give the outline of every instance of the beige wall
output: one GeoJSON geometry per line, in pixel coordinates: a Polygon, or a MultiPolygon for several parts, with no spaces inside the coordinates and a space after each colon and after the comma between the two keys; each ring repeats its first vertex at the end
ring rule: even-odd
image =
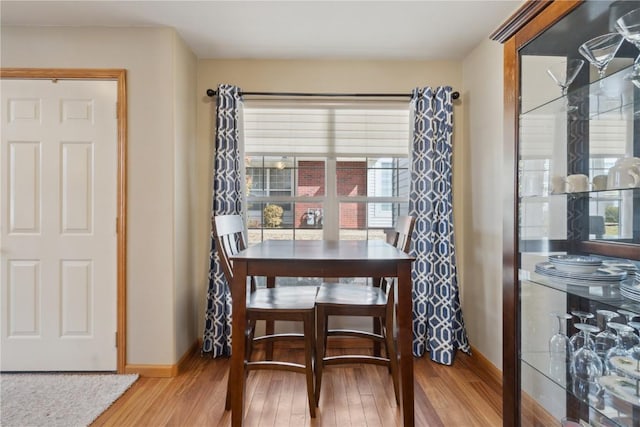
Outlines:
{"type": "MultiPolygon", "coordinates": [[[[414,87],[448,85],[461,92],[462,82],[462,69],[460,61],[408,61],[282,60],[200,60],[198,67],[198,131],[197,182],[201,185],[198,191],[197,226],[199,231],[196,254],[208,254],[210,244],[209,240],[212,168],[215,103],[204,95],[207,88],[216,89],[217,85],[223,83],[234,84],[246,91],[328,92],[361,93],[410,93],[414,87]]],[[[462,105],[467,101],[463,100],[454,102],[454,187],[455,221],[458,228],[456,237],[460,266],[464,258],[463,247],[466,241],[462,216],[466,210],[467,201],[463,197],[464,166],[460,165],[462,155],[464,111],[462,105]]],[[[207,282],[208,256],[202,256],[198,271],[200,298],[204,300],[207,282]]],[[[465,319],[474,323],[484,323],[484,319],[472,318],[465,319]]],[[[198,318],[203,318],[204,306],[200,306],[198,318]]],[[[460,272],[462,286],[464,286],[464,270],[460,272]]],[[[201,321],[200,330],[204,327],[201,321]]]]}
{"type": "Polygon", "coordinates": [[[496,366],[502,370],[502,176],[501,172],[503,151],[503,45],[487,39],[479,44],[463,61],[463,87],[462,96],[465,111],[463,148],[465,169],[463,183],[460,187],[467,202],[464,214],[464,260],[460,265],[466,276],[462,290],[463,312],[471,344],[496,366]]]}
{"type": "Polygon", "coordinates": [[[197,257],[195,251],[196,232],[192,218],[196,216],[196,197],[197,185],[194,167],[197,147],[196,130],[196,92],[197,58],[178,35],[174,32],[173,43],[174,99],[172,103],[174,107],[173,113],[175,126],[174,193],[174,237],[175,265],[174,292],[175,330],[174,362],[180,359],[197,338],[197,307],[201,305],[195,300],[199,294],[196,289],[195,268],[197,257]]]}
{"type": "Polygon", "coordinates": [[[6,67],[70,68],[123,68],[127,70],[128,112],[128,181],[127,194],[128,212],[127,261],[127,364],[167,365],[175,363],[189,340],[195,340],[194,327],[186,325],[192,320],[193,303],[188,281],[193,279],[181,249],[192,246],[183,240],[192,232],[184,227],[184,215],[190,215],[191,205],[186,202],[183,193],[191,183],[188,168],[181,164],[192,158],[194,121],[193,84],[195,77],[195,59],[176,38],[175,31],[167,28],[115,28],[7,27],[1,28],[1,66],[6,67]],[[180,258],[176,260],[176,241],[180,242],[180,258]],[[174,229],[178,216],[182,224],[174,229]]]}
{"type": "Polygon", "coordinates": [[[152,28],[36,28],[2,27],[1,65],[5,67],[97,68],[127,68],[129,117],[128,150],[128,282],[127,364],[172,365],[202,333],[207,282],[210,224],[214,105],[204,91],[221,83],[235,84],[248,91],[354,92],[393,92],[408,93],[416,86],[450,85],[463,95],[454,105],[454,202],[460,283],[464,315],[471,342],[497,366],[501,367],[501,212],[498,192],[501,160],[502,74],[501,45],[490,42],[481,44],[463,63],[448,61],[340,61],[250,60],[197,60],[172,29],[152,28]]]}

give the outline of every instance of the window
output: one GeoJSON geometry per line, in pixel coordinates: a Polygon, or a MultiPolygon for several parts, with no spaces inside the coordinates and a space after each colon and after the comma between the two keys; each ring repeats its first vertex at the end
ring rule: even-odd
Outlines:
{"type": "Polygon", "coordinates": [[[395,216],[407,213],[410,179],[408,154],[409,146],[409,104],[333,103],[329,105],[314,103],[299,103],[286,105],[279,101],[260,104],[249,101],[244,109],[244,121],[249,243],[267,239],[360,239],[385,238],[384,230],[392,227],[395,216]]]}
{"type": "MultiPolygon", "coordinates": [[[[546,237],[564,239],[567,233],[566,224],[548,220],[556,216],[566,216],[566,199],[557,197],[547,197],[551,192],[549,186],[550,181],[557,177],[561,179],[567,175],[567,158],[566,147],[551,145],[558,125],[563,133],[567,124],[563,121],[558,122],[557,116],[542,114],[524,116],[521,121],[520,134],[520,159],[519,194],[525,200],[521,203],[519,215],[522,238],[532,240],[546,237]]],[[[630,156],[633,152],[630,122],[623,117],[616,108],[589,121],[589,160],[587,173],[591,182],[598,176],[607,176],[608,172],[619,158],[630,156]]],[[[631,238],[633,222],[627,219],[632,217],[633,202],[632,195],[618,191],[601,191],[591,195],[589,199],[589,210],[590,238],[617,239],[631,238]]],[[[607,102],[601,97],[593,97],[592,102],[607,102]]]]}
{"type": "Polygon", "coordinates": [[[278,196],[282,195],[287,196],[293,195],[293,189],[291,169],[282,169],[275,167],[265,167],[261,168],[253,167],[246,167],[249,189],[249,195],[262,196],[278,196]]]}
{"type": "MultiPolygon", "coordinates": [[[[594,221],[594,218],[600,218],[604,226],[604,230],[599,230],[598,227],[590,226],[590,237],[599,239],[604,238],[610,239],[625,238],[630,238],[632,232],[627,227],[621,226],[620,215],[622,212],[624,218],[624,212],[632,208],[633,200],[628,198],[628,194],[618,191],[604,191],[589,199],[589,209],[590,221],[594,221]]],[[[614,166],[618,158],[609,156],[599,156],[590,158],[590,176],[607,175],[610,168],[614,166]]]]}
{"type": "MultiPolygon", "coordinates": [[[[589,136],[590,140],[589,151],[589,175],[592,180],[596,176],[602,175],[606,176],[619,158],[632,155],[633,151],[632,121],[628,120],[616,109],[612,109],[609,113],[599,115],[598,120],[591,120],[589,124],[589,136]]],[[[591,227],[590,234],[592,238],[616,239],[631,238],[633,234],[633,221],[631,221],[633,209],[633,195],[627,192],[613,191],[600,191],[589,199],[589,209],[590,221],[597,221],[601,226],[604,222],[604,230],[600,227],[591,227]]],[[[607,102],[606,97],[594,97],[593,102],[607,102]]]]}

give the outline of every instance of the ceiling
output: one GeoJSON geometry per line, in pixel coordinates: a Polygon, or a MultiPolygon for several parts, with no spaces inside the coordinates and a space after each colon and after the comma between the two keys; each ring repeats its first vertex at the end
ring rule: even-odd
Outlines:
{"type": "Polygon", "coordinates": [[[166,26],[174,28],[199,58],[266,58],[430,60],[461,60],[521,5],[522,0],[504,0],[340,1],[245,1],[241,0],[227,1],[135,1],[113,0],[56,1],[2,0],[0,4],[0,25],[41,26],[101,26],[118,27],[141,26],[166,26]]]}

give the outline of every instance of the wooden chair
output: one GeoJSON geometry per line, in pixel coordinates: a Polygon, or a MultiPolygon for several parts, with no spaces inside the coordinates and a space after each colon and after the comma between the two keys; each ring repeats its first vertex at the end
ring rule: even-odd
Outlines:
{"type": "MultiPolygon", "coordinates": [[[[316,362],[316,397],[319,401],[322,376],[324,366],[352,363],[370,363],[387,366],[392,376],[396,401],[399,402],[398,362],[394,338],[394,312],[395,304],[394,279],[373,278],[374,286],[362,286],[333,283],[322,283],[316,298],[317,330],[316,334],[318,355],[316,362]],[[374,356],[364,355],[343,355],[326,357],[327,336],[334,336],[364,338],[374,341],[374,356]],[[374,326],[373,332],[356,330],[328,329],[328,317],[337,315],[344,316],[364,316],[373,318],[374,326]],[[386,357],[380,357],[379,350],[380,343],[384,345],[386,357]]],[[[396,225],[393,232],[388,235],[387,242],[395,246],[405,252],[409,252],[415,218],[410,216],[401,216],[396,219],[396,225]]]]}
{"type": "MultiPolygon", "coordinates": [[[[250,290],[247,294],[246,313],[247,319],[245,369],[245,374],[242,379],[232,378],[229,374],[226,403],[226,410],[230,409],[230,390],[234,381],[244,381],[248,370],[269,369],[292,371],[306,374],[307,391],[311,418],[315,416],[315,410],[317,403],[314,392],[315,339],[314,335],[315,317],[315,299],[318,288],[310,286],[277,287],[273,288],[256,289],[254,278],[250,278],[250,290]],[[305,364],[270,360],[252,361],[251,356],[254,342],[272,342],[279,340],[304,340],[305,354],[305,364]],[[274,321],[298,321],[303,323],[305,334],[273,334],[255,337],[255,328],[257,320],[274,321]]],[[[216,246],[226,279],[230,285],[233,279],[233,268],[229,257],[245,249],[245,229],[242,217],[238,215],[223,215],[214,217],[213,227],[216,246]]]]}

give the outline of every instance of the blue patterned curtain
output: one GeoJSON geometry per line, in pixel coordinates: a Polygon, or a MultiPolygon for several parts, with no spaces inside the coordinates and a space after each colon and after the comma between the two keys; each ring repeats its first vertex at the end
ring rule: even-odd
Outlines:
{"type": "Polygon", "coordinates": [[[412,273],[413,287],[413,354],[422,357],[427,350],[432,360],[447,365],[452,364],[457,348],[470,353],[459,300],[454,242],[452,199],[452,143],[453,121],[452,89],[448,87],[428,88],[416,88],[413,93],[414,123],[412,147],[412,168],[409,213],[416,217],[412,254],[416,259],[412,273]]]}
{"type": "MultiPolygon", "coordinates": [[[[213,200],[212,215],[237,214],[242,214],[242,162],[239,145],[240,133],[239,125],[240,89],[230,85],[219,85],[217,93],[215,146],[213,184],[213,200]]],[[[215,249],[215,241],[211,232],[210,269],[202,353],[211,353],[212,357],[227,356],[231,354],[231,298],[229,288],[219,261],[218,255],[215,249]]]]}

